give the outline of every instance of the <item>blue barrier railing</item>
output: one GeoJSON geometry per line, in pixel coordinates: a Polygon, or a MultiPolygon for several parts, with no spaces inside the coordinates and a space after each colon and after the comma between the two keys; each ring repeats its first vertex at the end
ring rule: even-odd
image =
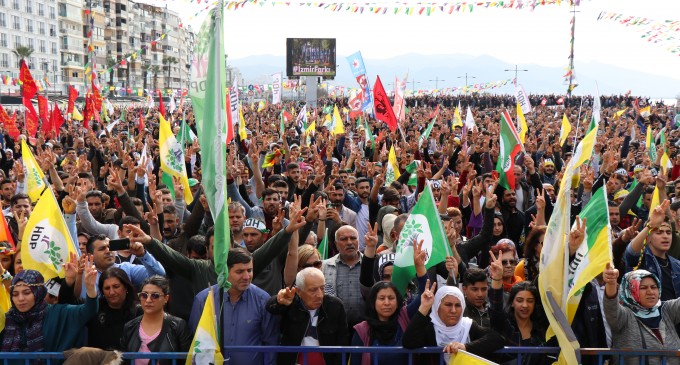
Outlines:
{"type": "MultiPolygon", "coordinates": [[[[413,356],[420,354],[441,354],[442,348],[435,347],[415,349],[405,349],[401,347],[312,347],[290,346],[233,346],[224,348],[225,353],[244,352],[261,353],[265,354],[265,359],[278,353],[342,353],[342,363],[346,364],[351,354],[358,354],[369,353],[377,356],[372,356],[372,363],[377,364],[381,354],[405,354],[409,357],[408,361],[409,365],[414,364],[413,356]]],[[[624,364],[624,359],[630,357],[639,357],[639,364],[645,364],[645,359],[651,357],[659,357],[661,365],[665,365],[668,358],[675,358],[680,357],[680,351],[670,350],[609,349],[596,349],[581,349],[581,356],[590,358],[597,357],[597,364],[603,365],[606,359],[612,356],[620,357],[618,364],[624,364]]],[[[48,365],[61,363],[64,358],[63,353],[55,352],[36,352],[8,353],[0,352],[0,364],[6,365],[11,364],[23,364],[30,365],[32,360],[42,360],[48,365]]],[[[187,354],[174,352],[170,353],[148,353],[128,352],[123,354],[124,358],[129,360],[140,359],[149,359],[152,365],[162,360],[169,361],[174,365],[180,365],[185,363],[187,354]]],[[[496,352],[500,354],[517,355],[516,364],[521,365],[523,356],[540,354],[556,356],[560,349],[556,347],[506,347],[496,352]]],[[[236,365],[241,364],[232,364],[225,360],[225,364],[236,365]]],[[[302,364],[306,365],[306,355],[302,364]]]]}

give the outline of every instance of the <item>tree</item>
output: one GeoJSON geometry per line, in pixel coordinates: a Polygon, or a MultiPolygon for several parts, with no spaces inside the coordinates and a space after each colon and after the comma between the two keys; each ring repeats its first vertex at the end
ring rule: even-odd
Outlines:
{"type": "Polygon", "coordinates": [[[106,59],[106,67],[109,73],[109,97],[113,97],[113,89],[114,81],[113,83],[114,70],[114,66],[118,63],[117,60],[109,56],[106,59]]]}
{"type": "Polygon", "coordinates": [[[153,82],[154,92],[158,89],[157,86],[157,82],[158,74],[161,70],[161,69],[158,65],[154,65],[149,68],[149,73],[150,71],[153,75],[153,82]]]}
{"type": "Polygon", "coordinates": [[[164,70],[168,71],[167,72],[166,85],[165,84],[166,89],[171,87],[170,86],[171,68],[173,64],[175,64],[179,63],[179,60],[174,57],[170,56],[168,57],[164,57],[162,58],[162,62],[164,66],[164,70]]]}
{"type": "Polygon", "coordinates": [[[148,73],[152,71],[150,71],[151,66],[148,62],[144,62],[144,63],[141,68],[142,68],[143,78],[143,88],[145,92],[147,89],[147,81],[148,73]]]}
{"type": "Polygon", "coordinates": [[[30,57],[34,51],[34,49],[30,47],[27,47],[19,45],[12,51],[16,57],[17,56],[20,59],[19,64],[20,66],[21,61],[26,59],[30,57]]]}

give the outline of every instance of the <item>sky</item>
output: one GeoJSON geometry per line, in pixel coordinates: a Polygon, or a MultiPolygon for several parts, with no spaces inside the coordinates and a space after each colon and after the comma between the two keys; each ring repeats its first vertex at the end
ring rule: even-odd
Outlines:
{"type": "MultiPolygon", "coordinates": [[[[337,38],[337,64],[346,67],[344,57],[360,50],[365,59],[384,59],[407,53],[444,54],[488,55],[513,64],[532,64],[566,68],[570,49],[570,8],[567,1],[562,1],[562,5],[537,6],[535,10],[500,9],[475,7],[473,12],[447,14],[436,10],[431,16],[420,15],[353,13],[342,10],[338,12],[299,5],[272,5],[270,0],[263,5],[248,4],[243,8],[225,11],[225,48],[230,60],[256,55],[285,55],[285,38],[305,37],[324,38],[337,38]]],[[[598,14],[603,11],[646,17],[657,20],[680,20],[680,0],[581,0],[576,17],[575,60],[578,73],[578,64],[593,61],[670,77],[669,82],[677,83],[680,93],[680,54],[668,51],[666,46],[651,44],[640,37],[642,27],[626,27],[612,21],[597,21],[598,14]]],[[[157,5],[165,5],[181,14],[184,24],[191,24],[196,32],[207,14],[204,1],[201,5],[185,0],[164,1],[158,0],[142,0],[157,5]]],[[[372,3],[387,4],[418,3],[410,0],[393,1],[373,0],[372,3]]],[[[680,32],[676,32],[676,44],[680,44],[680,32]]],[[[428,0],[443,5],[443,0],[428,0]]]]}

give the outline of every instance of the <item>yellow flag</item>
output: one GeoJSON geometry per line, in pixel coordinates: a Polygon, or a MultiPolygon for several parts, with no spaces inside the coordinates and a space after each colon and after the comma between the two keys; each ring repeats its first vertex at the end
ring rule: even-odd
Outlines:
{"type": "Polygon", "coordinates": [[[32,202],[35,202],[39,199],[42,192],[47,186],[44,180],[44,176],[43,172],[29,148],[25,140],[22,140],[22,159],[26,171],[26,175],[28,194],[32,202]]]}
{"type": "Polygon", "coordinates": [[[239,107],[239,136],[241,140],[245,140],[247,137],[247,133],[245,125],[245,120],[243,114],[242,107],[239,107]]]}
{"type": "Polygon", "coordinates": [[[656,207],[660,205],[660,197],[658,187],[655,186],[652,197],[649,210],[650,212],[654,210],[656,207]]]}
{"type": "Polygon", "coordinates": [[[615,119],[619,119],[627,110],[627,108],[624,108],[624,109],[617,111],[614,115],[615,119]]]}
{"type": "Polygon", "coordinates": [[[571,130],[571,126],[566,116],[566,114],[563,114],[562,123],[560,133],[560,146],[563,146],[567,139],[571,130]]]}
{"type": "Polygon", "coordinates": [[[308,127],[305,131],[304,134],[308,135],[316,130],[316,121],[313,121],[308,127]]]}
{"type": "Polygon", "coordinates": [[[498,365],[495,363],[478,356],[462,350],[459,350],[458,353],[450,358],[449,365],[498,365]]]}
{"type": "Polygon", "coordinates": [[[77,252],[61,212],[52,191],[48,189],[40,198],[32,212],[25,229],[21,243],[22,261],[24,269],[31,269],[39,271],[46,279],[59,276],[63,278],[65,274],[62,264],[68,260],[70,254],[77,252]]]}
{"type": "Polygon", "coordinates": [[[201,364],[221,364],[225,361],[221,353],[217,333],[217,323],[215,317],[215,309],[213,289],[211,287],[208,293],[200,320],[194,337],[187,356],[186,365],[201,364]]]}
{"type": "MultiPolygon", "coordinates": [[[[0,285],[0,312],[5,313],[11,308],[11,304],[8,291],[7,290],[4,286],[5,285],[0,285]]],[[[4,322],[0,320],[0,332],[4,327],[4,322]]]]}
{"type": "Polygon", "coordinates": [[[264,101],[260,101],[258,104],[257,112],[260,113],[263,109],[264,111],[265,106],[265,102],[264,101]]]}
{"type": "Polygon", "coordinates": [[[72,119],[79,121],[82,121],[84,118],[78,110],[79,109],[75,106],[74,106],[72,114],[72,119]]]}
{"type": "Polygon", "coordinates": [[[670,159],[667,153],[666,154],[665,150],[661,158],[660,163],[662,169],[662,173],[666,176],[667,172],[668,169],[673,167],[673,165],[670,161],[670,159]]]}
{"type": "Polygon", "coordinates": [[[181,145],[177,141],[171,130],[169,122],[159,113],[160,122],[159,125],[159,141],[161,170],[171,176],[179,178],[184,188],[184,199],[187,205],[193,203],[193,195],[190,190],[186,169],[184,152],[181,145]]]}
{"type": "Polygon", "coordinates": [[[330,132],[334,135],[343,134],[345,133],[344,125],[342,119],[338,110],[337,106],[334,106],[333,117],[332,116],[333,130],[330,132]]]}
{"type": "Polygon", "coordinates": [[[388,162],[386,172],[385,180],[385,184],[388,185],[399,178],[401,174],[400,175],[399,167],[394,148],[394,146],[391,146],[388,157],[388,162]]]}
{"type": "Polygon", "coordinates": [[[646,106],[648,107],[641,108],[639,112],[642,117],[646,118],[650,116],[651,109],[650,106],[646,106]]]}
{"type": "Polygon", "coordinates": [[[522,143],[525,143],[526,138],[526,134],[528,130],[528,125],[527,127],[526,119],[519,103],[516,104],[516,109],[517,119],[519,122],[519,133],[520,139],[522,143]]]}
{"type": "Polygon", "coordinates": [[[456,107],[454,111],[454,115],[452,124],[452,128],[458,127],[462,127],[463,125],[459,107],[456,107]]]}

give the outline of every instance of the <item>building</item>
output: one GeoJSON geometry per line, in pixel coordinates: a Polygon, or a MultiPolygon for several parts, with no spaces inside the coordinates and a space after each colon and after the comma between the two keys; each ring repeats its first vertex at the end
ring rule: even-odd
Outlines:
{"type": "MultiPolygon", "coordinates": [[[[19,78],[19,58],[12,52],[21,46],[33,48],[33,52],[26,58],[26,62],[35,79],[42,81],[51,92],[57,88],[61,71],[60,54],[61,46],[57,31],[58,24],[57,13],[57,0],[0,0],[0,74],[14,78],[19,78]]],[[[19,86],[5,85],[0,85],[0,93],[19,92],[19,86]]]]}
{"type": "MultiPolygon", "coordinates": [[[[88,85],[85,76],[87,66],[94,67],[99,83],[105,91],[112,89],[119,95],[140,90],[176,90],[188,87],[190,67],[195,35],[190,27],[184,27],[178,13],[162,7],[125,0],[0,0],[0,74],[14,78],[19,77],[19,58],[11,52],[19,46],[29,47],[34,50],[26,59],[34,77],[46,86],[51,93],[67,94],[69,86],[73,86],[83,95],[88,85]]],[[[0,85],[0,93],[19,92],[19,86],[0,85]]]]}

